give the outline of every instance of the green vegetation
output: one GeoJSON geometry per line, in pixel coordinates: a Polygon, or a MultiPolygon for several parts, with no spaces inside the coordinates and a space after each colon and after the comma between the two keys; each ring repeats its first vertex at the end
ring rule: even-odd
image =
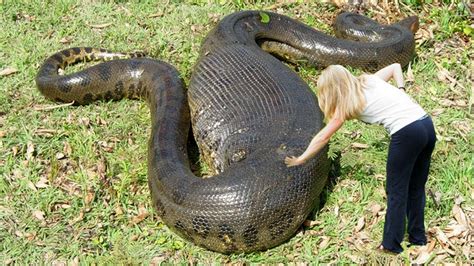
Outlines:
{"type": "MultiPolygon", "coordinates": [[[[0,144],[0,263],[35,264],[40,263],[100,264],[199,263],[281,263],[296,262],[327,263],[407,263],[419,259],[423,252],[412,246],[397,257],[377,254],[374,249],[380,242],[383,224],[385,158],[389,139],[383,128],[354,122],[345,126],[332,141],[331,154],[341,153],[341,174],[326,192],[326,204],[299,233],[285,244],[265,252],[227,256],[207,251],[183,240],[174,234],[153,214],[147,183],[147,142],[149,131],[149,112],[145,103],[140,101],[100,102],[80,107],[62,106],[45,99],[36,89],[34,79],[39,66],[48,55],[65,48],[76,46],[101,47],[117,51],[145,51],[149,56],[169,62],[178,68],[187,83],[198,55],[201,41],[221,17],[239,9],[261,9],[281,12],[325,31],[341,8],[327,4],[304,4],[309,1],[276,2],[258,1],[196,1],[114,1],[26,1],[0,0],[0,144]]],[[[450,235],[449,229],[470,219],[474,213],[472,116],[474,100],[472,85],[472,42],[473,32],[466,5],[459,1],[411,1],[399,1],[398,7],[372,7],[364,12],[381,22],[388,23],[409,15],[419,15],[421,24],[417,37],[417,55],[406,72],[408,92],[432,114],[439,138],[433,157],[432,169],[428,185],[426,221],[434,247],[426,252],[430,262],[471,263],[465,227],[459,235],[450,235]],[[449,238],[449,243],[443,242],[442,233],[449,238]]],[[[307,67],[298,67],[299,74],[314,87],[318,70],[307,67]]]]}

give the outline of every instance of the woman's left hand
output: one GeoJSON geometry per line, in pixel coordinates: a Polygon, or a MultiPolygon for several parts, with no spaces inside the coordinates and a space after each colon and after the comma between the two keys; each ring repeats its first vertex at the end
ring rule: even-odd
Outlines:
{"type": "Polygon", "coordinates": [[[287,166],[288,167],[296,166],[304,163],[304,161],[300,160],[299,157],[294,156],[290,156],[285,158],[285,163],[287,166]]]}

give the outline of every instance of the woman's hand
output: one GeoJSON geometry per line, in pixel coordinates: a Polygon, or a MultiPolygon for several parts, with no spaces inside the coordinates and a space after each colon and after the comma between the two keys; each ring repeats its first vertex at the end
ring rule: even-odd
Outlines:
{"type": "Polygon", "coordinates": [[[285,163],[287,166],[288,167],[296,166],[304,163],[304,161],[295,156],[290,156],[285,158],[285,163]]]}
{"type": "Polygon", "coordinates": [[[333,118],[328,123],[311,141],[307,148],[299,157],[291,156],[285,158],[285,164],[289,167],[300,165],[304,163],[308,160],[312,158],[328,143],[331,136],[343,125],[344,121],[343,119],[333,118]]]}

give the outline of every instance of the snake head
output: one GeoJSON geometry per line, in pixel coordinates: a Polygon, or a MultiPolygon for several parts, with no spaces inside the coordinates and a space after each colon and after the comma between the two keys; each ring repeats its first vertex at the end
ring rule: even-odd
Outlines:
{"type": "Polygon", "coordinates": [[[408,29],[414,34],[418,31],[419,27],[419,18],[416,16],[410,16],[396,23],[397,24],[403,27],[408,29]]]}

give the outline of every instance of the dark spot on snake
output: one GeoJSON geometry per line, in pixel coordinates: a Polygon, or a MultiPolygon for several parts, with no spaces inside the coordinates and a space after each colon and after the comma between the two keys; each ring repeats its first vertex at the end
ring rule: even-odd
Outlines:
{"type": "Polygon", "coordinates": [[[231,226],[230,226],[226,224],[222,224],[218,226],[219,229],[218,234],[218,238],[226,245],[228,250],[231,251],[235,249],[236,247],[234,244],[235,240],[234,237],[235,233],[231,226]]]}
{"type": "Polygon", "coordinates": [[[63,50],[62,53],[64,56],[69,57],[70,55],[70,50],[63,50]]]}
{"type": "Polygon", "coordinates": [[[178,205],[182,204],[183,203],[185,198],[184,193],[186,192],[182,191],[175,190],[172,194],[174,202],[178,205]]]}
{"type": "Polygon", "coordinates": [[[105,96],[99,93],[97,94],[96,94],[92,97],[94,97],[94,101],[97,100],[102,100],[104,97],[105,96]]]}
{"type": "Polygon", "coordinates": [[[108,81],[110,78],[112,73],[111,70],[110,64],[103,63],[105,64],[101,64],[97,65],[98,71],[98,73],[100,77],[103,81],[108,81]]]}
{"type": "Polygon", "coordinates": [[[141,63],[140,61],[136,60],[131,60],[129,64],[129,66],[132,71],[135,70],[140,67],[141,63]]]}
{"type": "Polygon", "coordinates": [[[129,89],[129,95],[135,95],[136,93],[135,87],[136,88],[134,83],[131,83],[129,86],[128,91],[129,89]]]}
{"type": "Polygon", "coordinates": [[[63,64],[64,60],[62,56],[59,54],[57,53],[53,55],[52,58],[58,62],[58,63],[63,64]]]}
{"type": "Polygon", "coordinates": [[[115,85],[115,93],[117,96],[121,96],[123,95],[124,85],[122,81],[118,81],[115,85]]]}
{"type": "Polygon", "coordinates": [[[203,238],[206,239],[210,231],[210,225],[208,220],[202,216],[198,216],[193,218],[192,223],[193,229],[195,233],[199,235],[203,238]]]}
{"type": "Polygon", "coordinates": [[[74,57],[72,62],[70,63],[73,64],[77,63],[83,60],[82,59],[81,57],[80,57],[74,57]]]}
{"type": "Polygon", "coordinates": [[[251,225],[245,228],[247,229],[244,230],[243,235],[244,241],[247,246],[250,247],[254,246],[257,242],[258,240],[257,236],[258,232],[257,228],[253,225],[251,225]]]}
{"type": "Polygon", "coordinates": [[[86,47],[85,50],[86,53],[92,53],[92,48],[90,47],[86,47]]]}
{"type": "Polygon", "coordinates": [[[377,61],[370,61],[368,64],[369,68],[372,69],[379,69],[379,65],[377,61]]]}
{"type": "Polygon", "coordinates": [[[114,98],[113,97],[112,91],[107,91],[105,94],[105,100],[108,101],[114,98]]]}
{"type": "Polygon", "coordinates": [[[230,226],[226,224],[222,224],[217,227],[219,227],[219,231],[218,235],[219,237],[225,235],[233,236],[235,233],[231,226],[230,226]]]}
{"type": "Polygon", "coordinates": [[[75,54],[80,54],[81,53],[81,49],[77,47],[75,47],[71,49],[75,54]]]}
{"type": "Polygon", "coordinates": [[[182,221],[178,220],[175,224],[174,226],[177,231],[185,238],[189,239],[190,240],[194,240],[193,234],[193,230],[192,229],[187,227],[182,221]]]}
{"type": "Polygon", "coordinates": [[[140,79],[137,85],[137,94],[138,96],[142,95],[143,83],[140,79]]]}
{"type": "Polygon", "coordinates": [[[289,210],[285,210],[281,215],[276,218],[274,222],[270,224],[269,229],[272,239],[275,239],[279,237],[287,230],[289,226],[291,226],[294,217],[293,213],[289,210]]]}
{"type": "Polygon", "coordinates": [[[83,101],[85,104],[90,103],[94,100],[93,97],[94,96],[90,93],[88,93],[84,95],[83,100],[83,101]]]}

